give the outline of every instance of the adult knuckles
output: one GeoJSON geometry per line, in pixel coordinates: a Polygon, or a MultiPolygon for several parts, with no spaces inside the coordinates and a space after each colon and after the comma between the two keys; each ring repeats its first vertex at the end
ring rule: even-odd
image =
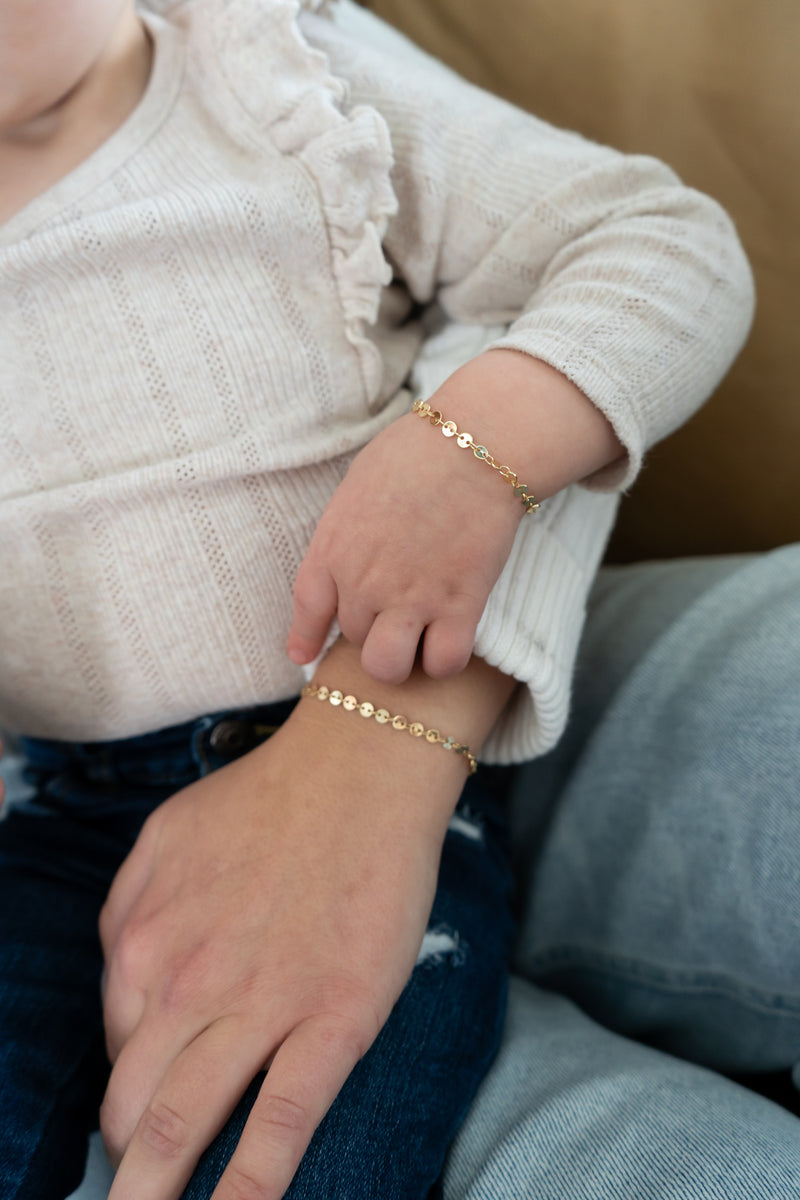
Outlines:
{"type": "Polygon", "coordinates": [[[229,1165],[221,1182],[219,1192],[227,1200],[271,1200],[276,1194],[273,1186],[271,1191],[266,1182],[258,1179],[232,1161],[229,1165]]]}
{"type": "Polygon", "coordinates": [[[341,978],[323,981],[318,988],[315,1009],[307,1018],[319,1045],[333,1051],[341,1058],[344,1051],[347,1057],[357,1060],[368,1050],[388,1016],[393,1000],[386,998],[382,1004],[372,988],[361,980],[341,978]]]}
{"type": "Polygon", "coordinates": [[[161,1010],[169,1013],[190,1011],[196,1008],[198,1000],[207,993],[209,983],[216,973],[221,973],[220,942],[204,937],[185,949],[177,945],[176,930],[159,914],[148,917],[131,917],[122,930],[113,953],[112,965],[119,985],[124,988],[156,987],[157,1002],[161,1010]]]}
{"type": "Polygon", "coordinates": [[[266,1094],[253,1111],[252,1118],[258,1132],[278,1142],[294,1146],[300,1143],[312,1130],[312,1116],[305,1106],[288,1097],[276,1094],[266,1094]]]}
{"type": "Polygon", "coordinates": [[[315,1035],[320,1045],[329,1054],[355,1062],[362,1058],[374,1041],[382,1024],[374,1009],[366,1009],[351,1017],[326,1015],[315,1019],[315,1035]]]}
{"type": "Polygon", "coordinates": [[[265,1149],[268,1157],[264,1162],[264,1174],[259,1178],[237,1162],[235,1155],[225,1172],[220,1188],[220,1194],[227,1200],[264,1200],[282,1195],[284,1191],[276,1192],[276,1177],[287,1178],[293,1173],[313,1134],[314,1122],[308,1108],[289,1098],[275,1093],[261,1097],[251,1112],[247,1126],[263,1160],[265,1149]]]}
{"type": "Polygon", "coordinates": [[[165,1161],[171,1161],[181,1156],[191,1143],[191,1130],[188,1122],[181,1114],[161,1100],[154,1099],[144,1112],[140,1120],[138,1132],[142,1142],[156,1157],[165,1161]]]}
{"type": "Polygon", "coordinates": [[[123,987],[140,987],[144,978],[149,974],[149,969],[157,953],[157,944],[152,920],[133,917],[129,918],[119,935],[112,957],[111,967],[118,976],[120,982],[123,987]]]}
{"type": "Polygon", "coordinates": [[[135,1135],[152,1156],[165,1162],[172,1161],[182,1156],[192,1143],[191,1128],[187,1120],[177,1111],[161,1100],[154,1098],[139,1118],[138,1125],[133,1127],[128,1115],[111,1100],[104,1102],[100,1112],[100,1128],[105,1146],[112,1161],[119,1163],[135,1135]]]}
{"type": "MultiPolygon", "coordinates": [[[[209,995],[221,998],[232,990],[231,984],[226,972],[221,969],[221,945],[205,942],[164,959],[158,984],[158,1006],[162,1013],[178,1015],[193,1012],[203,1006],[209,995]]],[[[243,981],[237,986],[242,987],[243,981]]]]}

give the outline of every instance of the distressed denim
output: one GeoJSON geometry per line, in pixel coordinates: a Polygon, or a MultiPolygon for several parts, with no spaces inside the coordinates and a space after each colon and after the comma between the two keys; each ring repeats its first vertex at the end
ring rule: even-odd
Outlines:
{"type": "Polygon", "coordinates": [[[455,1142],[445,1176],[445,1200],[798,1200],[800,1189],[800,1100],[791,1083],[800,1073],[800,546],[764,555],[654,564],[604,570],[594,590],[575,683],[574,707],[567,734],[554,752],[519,771],[512,797],[512,841],[521,890],[522,915],[503,1046],[455,1142]]]}
{"type": "Polygon", "coordinates": [[[800,1196],[800,1122],[792,1112],[757,1093],[752,1086],[789,1089],[800,1051],[797,923],[800,897],[800,548],[789,548],[764,557],[692,561],[603,571],[594,592],[577,675],[572,720],[559,750],[519,772],[514,791],[514,847],[521,887],[522,922],[502,1046],[451,1148],[444,1176],[444,1200],[797,1200],[800,1196]]]}
{"type": "MultiPolygon", "coordinates": [[[[22,739],[19,746],[27,761],[23,790],[0,823],[0,1190],[1,1200],[62,1200],[77,1186],[83,1172],[87,1135],[95,1125],[108,1071],[103,1042],[100,1000],[101,954],[97,931],[98,913],[114,875],[148,814],[168,796],[246,749],[287,716],[292,704],[211,717],[128,741],[81,745],[22,739]]],[[[505,1006],[512,927],[505,822],[490,772],[482,771],[468,783],[447,836],[429,929],[412,976],[375,1044],[358,1065],[317,1132],[289,1192],[290,1199],[403,1200],[438,1196],[445,1152],[499,1044],[505,1006]]],[[[229,1159],[261,1079],[257,1077],[228,1124],[203,1157],[185,1193],[186,1200],[207,1200],[229,1159]]]]}

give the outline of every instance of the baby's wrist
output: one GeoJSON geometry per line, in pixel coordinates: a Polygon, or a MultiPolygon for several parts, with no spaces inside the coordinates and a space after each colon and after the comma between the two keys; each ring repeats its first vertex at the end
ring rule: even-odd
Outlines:
{"type": "MultiPolygon", "coordinates": [[[[394,424],[404,431],[404,439],[399,448],[403,456],[404,474],[411,490],[419,494],[435,494],[439,505],[450,512],[453,522],[472,522],[478,513],[499,531],[506,528],[511,538],[525,513],[525,507],[499,472],[477,459],[472,450],[458,445],[456,438],[443,436],[442,427],[420,419],[418,412],[410,411],[394,424]]],[[[457,425],[459,432],[471,432],[476,445],[484,444],[496,462],[513,470],[511,463],[500,462],[488,441],[484,443],[475,431],[476,423],[471,427],[465,423],[457,425]]],[[[451,416],[446,409],[441,409],[443,418],[451,416]]]]}
{"type": "Polygon", "coordinates": [[[477,439],[467,430],[459,430],[456,422],[434,407],[431,402],[416,400],[411,411],[423,420],[428,420],[431,426],[440,430],[444,437],[459,449],[467,451],[477,461],[492,470],[512,488],[514,496],[519,499],[525,512],[530,513],[536,511],[539,506],[531,486],[523,481],[517,473],[507,464],[496,460],[490,450],[477,439]]]}
{"type": "Polygon", "coordinates": [[[573,383],[549,365],[517,350],[491,349],[457,370],[429,399],[432,408],[440,411],[488,448],[496,462],[508,465],[522,482],[528,484],[538,499],[545,499],[572,483],[578,482],[620,458],[625,453],[606,417],[573,383]]]}

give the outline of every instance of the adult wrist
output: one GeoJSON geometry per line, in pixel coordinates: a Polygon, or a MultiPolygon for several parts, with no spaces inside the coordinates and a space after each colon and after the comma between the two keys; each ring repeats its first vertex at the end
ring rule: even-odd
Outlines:
{"type": "MultiPolygon", "coordinates": [[[[361,668],[359,648],[341,638],[335,643],[315,673],[311,684],[333,688],[395,714],[400,713],[428,729],[432,728],[468,747],[476,757],[517,683],[474,656],[463,673],[447,679],[433,680],[416,666],[408,680],[397,685],[376,682],[361,668]]],[[[359,713],[309,697],[300,701],[289,720],[301,743],[327,755],[340,771],[365,771],[391,788],[396,782],[405,792],[416,791],[427,805],[440,803],[449,814],[467,778],[464,756],[444,750],[441,744],[375,723],[374,716],[364,720],[359,713]]]]}
{"type": "Polygon", "coordinates": [[[434,726],[426,727],[424,723],[403,713],[396,713],[365,698],[360,699],[352,693],[322,684],[310,683],[302,689],[301,698],[313,699],[373,723],[392,733],[406,734],[415,739],[440,747],[446,752],[463,759],[468,775],[474,774],[477,768],[477,760],[467,744],[458,741],[453,735],[444,733],[434,726]]]}

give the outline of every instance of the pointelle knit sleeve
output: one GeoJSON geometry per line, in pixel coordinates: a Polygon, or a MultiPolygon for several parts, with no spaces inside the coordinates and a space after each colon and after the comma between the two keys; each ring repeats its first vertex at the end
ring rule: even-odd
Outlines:
{"type": "Polygon", "coordinates": [[[506,762],[546,751],[561,733],[568,709],[570,679],[588,592],[613,521],[617,493],[632,483],[648,448],[680,425],[710,395],[743,343],[752,318],[753,294],[750,270],[730,219],[714,201],[683,185],[670,169],[650,157],[625,155],[549,125],[467,83],[349,0],[338,0],[331,18],[306,15],[303,30],[349,87],[349,104],[374,106],[388,125],[394,160],[391,180],[400,204],[384,238],[384,249],[394,271],[420,305],[438,305],[450,320],[468,326],[503,327],[488,345],[516,349],[545,361],[568,377],[607,415],[627,453],[623,459],[549,501],[534,520],[523,520],[509,561],[490,598],[478,631],[476,653],[526,684],[493,733],[483,757],[506,762]]]}

